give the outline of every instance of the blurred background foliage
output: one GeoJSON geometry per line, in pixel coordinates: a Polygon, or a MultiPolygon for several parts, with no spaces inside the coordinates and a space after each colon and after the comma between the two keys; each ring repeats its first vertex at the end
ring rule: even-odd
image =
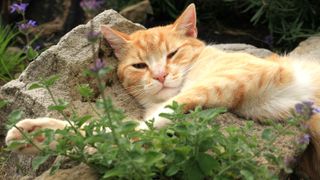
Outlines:
{"type": "MultiPolygon", "coordinates": [[[[278,51],[290,51],[302,40],[309,36],[320,32],[320,0],[149,0],[154,14],[148,14],[148,18],[142,24],[148,27],[165,24],[171,22],[183,11],[185,7],[191,3],[195,3],[197,8],[198,17],[199,37],[207,42],[222,43],[248,43],[260,47],[267,48],[278,51]]],[[[59,37],[64,34],[77,25],[86,22],[85,14],[79,6],[80,0],[42,0],[41,2],[34,0],[23,0],[30,3],[26,15],[36,20],[40,24],[52,21],[62,14],[62,11],[68,11],[62,30],[58,33],[56,33],[59,37]],[[69,3],[69,5],[66,9],[60,8],[69,3]]],[[[141,2],[143,0],[101,0],[103,3],[103,10],[111,8],[120,11],[131,5],[141,2]]],[[[20,18],[15,15],[9,14],[8,8],[4,7],[10,5],[15,0],[4,0],[0,2],[2,19],[7,23],[13,23],[20,18]]],[[[56,38],[52,38],[48,40],[56,43],[56,38]]]]}
{"type": "Polygon", "coordinates": [[[297,45],[302,40],[309,36],[320,32],[320,0],[194,0],[150,0],[152,6],[154,11],[154,18],[159,20],[168,21],[174,20],[186,6],[192,2],[196,4],[199,24],[199,34],[200,38],[210,41],[225,42],[247,42],[260,47],[263,47],[278,51],[289,51],[297,45]]]}

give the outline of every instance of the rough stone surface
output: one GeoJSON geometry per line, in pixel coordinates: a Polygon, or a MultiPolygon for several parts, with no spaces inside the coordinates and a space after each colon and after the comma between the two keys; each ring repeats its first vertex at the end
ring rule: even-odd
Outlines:
{"type": "MultiPolygon", "coordinates": [[[[41,116],[46,116],[60,118],[57,114],[47,111],[46,108],[52,103],[48,93],[44,90],[38,89],[32,90],[28,90],[29,85],[43,77],[47,77],[54,74],[58,74],[61,77],[52,90],[56,97],[63,98],[71,102],[75,109],[81,114],[90,113],[89,102],[83,102],[80,97],[76,92],[76,85],[83,83],[89,83],[90,80],[86,79],[82,75],[83,70],[88,68],[92,61],[92,54],[91,47],[86,39],[86,35],[89,31],[90,23],[78,26],[64,36],[57,45],[53,46],[41,54],[36,60],[31,63],[18,79],[12,81],[3,86],[0,90],[0,98],[4,98],[10,101],[9,105],[4,109],[0,111],[0,123],[2,124],[6,121],[5,117],[14,109],[21,108],[25,113],[25,117],[33,118],[41,116]]],[[[111,74],[112,85],[104,92],[111,97],[116,105],[124,109],[128,116],[134,118],[141,118],[142,108],[136,103],[134,99],[125,92],[118,80],[115,73],[111,74]]],[[[94,27],[98,31],[100,24],[108,24],[114,28],[127,33],[143,28],[141,25],[135,24],[127,20],[113,10],[109,10],[100,14],[93,19],[94,27]]],[[[58,176],[49,177],[47,172],[36,179],[44,179],[96,179],[92,170],[84,165],[80,165],[70,169],[66,169],[58,171],[58,176]]],[[[19,175],[21,177],[22,175],[35,176],[41,172],[33,173],[30,167],[30,158],[13,155],[8,161],[8,172],[12,172],[11,177],[19,175]],[[15,164],[28,164],[26,169],[22,172],[15,164]]],[[[260,57],[267,57],[273,53],[264,49],[259,49],[250,45],[240,44],[223,44],[214,46],[229,51],[244,51],[260,57]]],[[[292,157],[296,152],[291,142],[296,137],[288,136],[280,138],[283,139],[276,145],[283,148],[285,154],[292,157]]],[[[101,44],[97,43],[96,47],[100,46],[100,50],[109,66],[116,66],[117,60],[112,56],[111,49],[102,42],[101,44]]],[[[233,124],[242,125],[245,121],[238,118],[231,114],[227,114],[219,118],[219,122],[223,125],[228,125],[233,124]]],[[[259,133],[263,130],[264,126],[255,122],[252,133],[259,133]]],[[[2,128],[1,134],[6,133],[2,128]]],[[[10,179],[9,175],[6,179],[10,179]]]]}
{"type": "MultiPolygon", "coordinates": [[[[76,109],[77,107],[79,114],[90,113],[89,102],[82,102],[80,97],[76,90],[76,86],[82,83],[90,83],[90,81],[82,76],[83,70],[87,69],[93,61],[91,47],[85,36],[90,30],[90,21],[85,25],[80,25],[62,37],[58,44],[51,47],[40,55],[36,60],[31,63],[18,79],[11,81],[0,88],[0,98],[9,100],[9,104],[5,108],[0,110],[0,123],[1,127],[0,132],[2,138],[6,132],[3,125],[6,121],[7,116],[13,109],[21,109],[24,113],[24,118],[33,118],[46,116],[50,117],[61,118],[57,113],[47,111],[47,107],[52,104],[49,94],[46,90],[41,89],[27,90],[32,83],[37,81],[41,78],[56,74],[60,77],[59,81],[52,88],[55,97],[65,99],[71,102],[76,109]]],[[[95,30],[98,32],[101,24],[107,24],[116,29],[129,33],[143,28],[141,25],[133,23],[123,17],[113,10],[107,10],[96,16],[93,20],[95,30]]],[[[140,108],[136,108],[137,104],[132,97],[126,94],[117,80],[114,72],[111,78],[114,85],[107,89],[106,93],[116,100],[115,104],[119,106],[126,106],[126,109],[132,117],[139,118],[140,112],[140,108]]],[[[18,179],[17,177],[24,175],[29,175],[33,176],[39,173],[32,172],[31,167],[31,157],[13,155],[8,157],[6,169],[7,178],[18,179]]],[[[104,59],[108,62],[108,65],[115,66],[118,61],[111,56],[111,50],[107,47],[101,47],[105,55],[104,59]]],[[[98,50],[99,43],[95,45],[98,50]]]]}
{"type": "Polygon", "coordinates": [[[61,169],[54,174],[55,175],[50,175],[48,170],[41,175],[33,180],[97,180],[99,179],[97,175],[94,170],[93,170],[89,167],[83,164],[81,164],[79,165],[69,169],[61,169]]]}
{"type": "Polygon", "coordinates": [[[315,36],[310,37],[306,40],[301,42],[298,47],[293,50],[290,54],[290,56],[304,59],[305,60],[316,60],[320,61],[320,35],[317,35],[315,36]]]}

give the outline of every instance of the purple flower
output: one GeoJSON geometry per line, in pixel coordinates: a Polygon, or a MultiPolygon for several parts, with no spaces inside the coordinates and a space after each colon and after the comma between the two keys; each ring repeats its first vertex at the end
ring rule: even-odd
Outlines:
{"type": "Polygon", "coordinates": [[[309,134],[305,134],[298,139],[298,144],[303,145],[309,144],[310,140],[310,135],[309,134]]]}
{"type": "Polygon", "coordinates": [[[299,103],[295,105],[295,112],[299,115],[303,116],[307,119],[308,119],[315,113],[320,113],[320,108],[316,106],[315,106],[313,101],[304,101],[301,103],[299,103]]]}
{"type": "Polygon", "coordinates": [[[313,113],[320,113],[320,107],[313,107],[312,110],[313,113]]]}
{"type": "Polygon", "coordinates": [[[97,32],[92,30],[93,31],[91,31],[87,34],[87,38],[89,42],[96,42],[98,40],[100,33],[101,32],[97,32]]]}
{"type": "Polygon", "coordinates": [[[38,51],[41,47],[40,45],[36,45],[34,49],[34,50],[38,51]]]}
{"type": "Polygon", "coordinates": [[[273,42],[273,37],[270,33],[270,35],[265,36],[263,41],[270,46],[272,46],[273,42]]]}
{"type": "Polygon", "coordinates": [[[100,8],[103,2],[100,0],[82,0],[80,3],[80,5],[84,11],[92,11],[96,10],[100,8]]]}
{"type": "Polygon", "coordinates": [[[301,114],[303,114],[304,105],[301,103],[299,103],[295,105],[295,109],[296,113],[301,114]]]}
{"type": "Polygon", "coordinates": [[[302,103],[307,106],[311,108],[314,104],[314,102],[312,101],[303,101],[302,103]]]}
{"type": "Polygon", "coordinates": [[[36,21],[32,20],[29,20],[25,23],[20,23],[18,26],[20,31],[26,31],[31,28],[36,26],[36,21]]]}
{"type": "Polygon", "coordinates": [[[284,161],[286,166],[289,167],[296,163],[297,160],[293,157],[285,157],[284,161]]]}
{"type": "Polygon", "coordinates": [[[101,59],[96,59],[95,63],[90,67],[90,70],[93,72],[97,72],[106,66],[105,65],[105,64],[103,60],[101,59]]]}
{"type": "Polygon", "coordinates": [[[29,4],[27,3],[15,3],[11,5],[10,8],[10,13],[14,13],[15,12],[20,13],[20,14],[25,12],[26,9],[29,4]]]}

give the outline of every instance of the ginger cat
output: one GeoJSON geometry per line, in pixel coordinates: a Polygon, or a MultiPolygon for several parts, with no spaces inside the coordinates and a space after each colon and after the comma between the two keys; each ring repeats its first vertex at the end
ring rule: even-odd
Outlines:
{"type": "MultiPolygon", "coordinates": [[[[170,121],[158,116],[162,112],[171,112],[164,107],[174,101],[184,105],[185,112],[199,105],[207,108],[221,106],[227,107],[231,111],[243,117],[261,121],[265,119],[285,120],[291,116],[290,110],[298,103],[305,101],[312,101],[319,106],[320,102],[320,64],[312,61],[300,61],[286,57],[281,57],[277,60],[262,59],[245,53],[228,53],[217,49],[211,46],[206,46],[204,42],[197,39],[196,16],[195,7],[192,3],[174,23],[166,26],[137,31],[129,35],[112,29],[107,26],[101,26],[101,32],[114,50],[119,63],[117,74],[124,87],[133,96],[144,106],[146,111],[144,120],[155,118],[155,126],[159,128],[167,125],[170,121]]],[[[311,119],[307,122],[312,139],[313,154],[309,154],[309,159],[312,155],[314,165],[305,158],[305,171],[313,178],[320,177],[320,169],[319,165],[320,159],[320,115],[313,115],[311,119]]],[[[31,131],[37,128],[47,128],[60,129],[65,127],[66,123],[60,120],[47,118],[25,119],[16,125],[27,131],[31,131]]],[[[13,140],[22,138],[17,129],[10,129],[6,138],[7,145],[13,140]]],[[[30,145],[18,150],[22,153],[35,153],[36,149],[30,145]]],[[[141,122],[140,129],[147,127],[141,122]]],[[[35,139],[37,144],[42,144],[35,139]]]]}

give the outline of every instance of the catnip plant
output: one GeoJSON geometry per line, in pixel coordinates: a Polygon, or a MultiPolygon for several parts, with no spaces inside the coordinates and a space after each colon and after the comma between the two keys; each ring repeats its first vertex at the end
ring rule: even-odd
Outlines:
{"type": "MultiPolygon", "coordinates": [[[[208,109],[204,110],[199,107],[187,114],[182,113],[183,106],[175,103],[167,107],[173,109],[174,113],[161,115],[173,121],[172,125],[166,128],[158,129],[153,128],[153,123],[152,119],[147,124],[150,130],[136,131],[137,122],[133,120],[125,120],[126,116],[122,110],[115,107],[110,98],[103,94],[105,87],[103,83],[99,82],[99,89],[101,96],[96,102],[95,108],[100,112],[96,116],[90,115],[78,116],[75,112],[69,119],[63,111],[68,107],[68,102],[54,97],[51,87],[58,78],[54,75],[49,78],[42,80],[30,86],[29,89],[40,88],[46,88],[53,99],[53,105],[49,106],[49,110],[58,111],[68,121],[69,125],[63,129],[53,131],[49,129],[36,131],[30,134],[20,130],[25,139],[11,144],[9,148],[15,148],[23,144],[32,144],[32,140],[40,135],[46,137],[42,147],[38,147],[40,153],[33,161],[33,166],[35,170],[51,156],[64,156],[76,161],[85,163],[90,166],[100,174],[101,179],[111,179],[115,178],[130,179],[203,179],[207,178],[214,179],[277,179],[277,172],[270,169],[270,165],[282,169],[288,173],[292,172],[289,165],[294,158],[284,158],[280,148],[275,147],[275,143],[281,135],[292,134],[290,127],[294,126],[301,126],[304,118],[310,110],[305,103],[302,111],[298,106],[297,115],[288,121],[287,125],[276,124],[270,123],[260,135],[249,134],[255,122],[249,121],[239,128],[231,125],[223,128],[216,120],[219,115],[226,112],[225,108],[208,109]],[[55,149],[49,148],[51,141],[58,141],[55,149]],[[258,161],[262,157],[269,163],[265,164],[258,161]]],[[[107,73],[111,71],[111,67],[98,65],[94,70],[88,71],[90,75],[99,80],[107,73]]],[[[78,89],[80,94],[85,98],[90,98],[93,94],[88,85],[81,85],[78,89]]],[[[295,142],[302,150],[308,145],[310,136],[306,134],[295,142]]],[[[8,117],[12,127],[21,117],[21,112],[15,111],[8,117]]],[[[56,160],[51,169],[52,174],[58,169],[62,162],[56,160]]]]}
{"type": "Polygon", "coordinates": [[[25,3],[20,2],[14,3],[10,6],[10,13],[14,14],[18,14],[22,17],[21,21],[17,22],[16,26],[3,25],[1,20],[0,23],[0,80],[0,84],[7,82],[15,78],[16,74],[21,72],[26,66],[31,61],[36,58],[40,54],[38,53],[40,46],[33,47],[39,35],[33,35],[33,29],[37,26],[37,22],[33,20],[26,18],[25,12],[29,4],[25,3]],[[17,40],[22,34],[25,40],[23,50],[21,50],[18,48],[9,48],[16,44],[17,40]]]}
{"type": "Polygon", "coordinates": [[[37,26],[37,22],[31,19],[27,19],[25,13],[26,10],[29,4],[28,3],[24,3],[21,1],[17,3],[13,3],[10,7],[10,13],[17,13],[22,16],[22,20],[18,22],[17,23],[18,28],[20,33],[24,35],[26,41],[24,51],[25,51],[27,56],[26,56],[29,61],[33,60],[34,59],[39,55],[37,50],[41,47],[37,46],[34,49],[32,46],[35,40],[38,38],[37,35],[32,39],[31,36],[32,32],[31,30],[35,27],[37,26]]]}

